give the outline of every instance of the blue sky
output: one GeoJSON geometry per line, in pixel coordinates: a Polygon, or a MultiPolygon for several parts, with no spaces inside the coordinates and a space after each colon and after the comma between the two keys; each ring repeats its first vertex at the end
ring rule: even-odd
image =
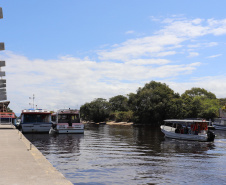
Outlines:
{"type": "Polygon", "coordinates": [[[121,94],[125,95],[136,90],[152,80],[165,83],[176,92],[182,93],[186,90],[195,87],[201,87],[216,94],[218,98],[226,98],[225,52],[226,36],[226,15],[225,11],[226,1],[222,0],[192,0],[188,1],[174,0],[169,1],[163,0],[85,0],[81,1],[75,0],[41,0],[37,1],[33,0],[9,0],[0,2],[0,6],[3,10],[3,17],[0,21],[0,42],[5,42],[5,51],[0,51],[0,59],[6,61],[6,66],[2,70],[6,70],[7,88],[7,94],[11,109],[18,113],[25,108],[30,108],[30,97],[35,93],[35,104],[40,108],[46,108],[52,110],[63,108],[76,108],[99,97],[108,98],[121,94]]]}

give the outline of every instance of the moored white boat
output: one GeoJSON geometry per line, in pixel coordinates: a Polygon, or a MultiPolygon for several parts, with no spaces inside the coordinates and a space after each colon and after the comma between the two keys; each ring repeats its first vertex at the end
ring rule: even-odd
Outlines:
{"type": "Polygon", "coordinates": [[[202,120],[181,120],[177,119],[173,120],[174,119],[170,119],[168,120],[164,120],[165,124],[161,126],[161,130],[165,135],[165,137],[176,139],[184,140],[199,141],[214,141],[215,136],[213,132],[209,131],[208,130],[208,121],[202,120]]]}
{"type": "Polygon", "coordinates": [[[59,134],[64,133],[76,133],[81,134],[79,133],[84,133],[84,124],[80,122],[80,115],[78,110],[68,109],[61,109],[56,112],[57,113],[52,114],[52,123],[53,123],[52,127],[49,132],[50,134],[59,133],[59,134]]]}
{"type": "Polygon", "coordinates": [[[213,124],[214,128],[217,130],[226,130],[226,117],[221,117],[223,118],[215,118],[213,124]]]}
{"type": "Polygon", "coordinates": [[[51,112],[43,109],[24,109],[26,110],[22,110],[21,116],[20,127],[22,131],[22,132],[26,133],[27,132],[49,132],[50,129],[52,124],[51,121],[51,112]]]}

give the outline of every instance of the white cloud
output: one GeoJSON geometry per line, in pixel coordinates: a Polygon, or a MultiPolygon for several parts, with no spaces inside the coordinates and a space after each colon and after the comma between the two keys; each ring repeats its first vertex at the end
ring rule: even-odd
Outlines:
{"type": "Polygon", "coordinates": [[[125,33],[127,34],[131,34],[136,33],[132,30],[130,30],[125,33]]]}
{"type": "Polygon", "coordinates": [[[192,79],[188,82],[179,83],[171,82],[172,81],[164,82],[168,84],[170,88],[174,89],[175,92],[179,92],[181,94],[185,92],[187,90],[192,88],[193,87],[198,87],[203,88],[213,93],[218,97],[216,98],[226,98],[225,92],[226,86],[226,82],[225,84],[226,78],[225,76],[207,76],[203,77],[197,78],[192,79]]]}
{"type": "Polygon", "coordinates": [[[210,28],[210,33],[211,33],[215,35],[221,35],[226,34],[226,19],[220,20],[211,19],[207,20],[208,23],[211,29],[210,28]]]}
{"type": "MultiPolygon", "coordinates": [[[[112,60],[127,61],[133,59],[144,57],[160,57],[172,55],[176,55],[178,53],[176,49],[185,47],[183,44],[186,40],[187,42],[200,37],[211,34],[214,35],[219,35],[226,34],[226,20],[217,20],[211,19],[207,20],[201,19],[197,19],[189,20],[182,17],[178,18],[174,18],[166,19],[161,23],[167,24],[161,30],[157,31],[154,35],[150,36],[132,39],[116,45],[108,50],[103,51],[103,50],[98,53],[99,59],[104,60],[112,60]]],[[[191,44],[187,44],[187,47],[193,48],[204,47],[213,47],[219,44],[215,42],[201,43],[197,40],[196,43],[191,44]]],[[[190,56],[195,56],[193,55],[198,53],[194,51],[190,56]]]]}
{"type": "Polygon", "coordinates": [[[153,36],[136,39],[132,39],[125,42],[121,44],[109,51],[102,51],[98,53],[101,60],[116,60],[125,61],[145,56],[150,56],[148,57],[159,55],[157,54],[162,55],[159,53],[164,52],[164,56],[166,56],[168,52],[169,55],[172,55],[172,52],[175,53],[175,51],[168,51],[167,52],[165,50],[169,47],[175,46],[180,44],[183,40],[184,39],[179,38],[174,35],[155,35],[157,36],[153,36]]]}
{"type": "Polygon", "coordinates": [[[133,59],[135,60],[131,60],[127,62],[126,63],[126,64],[141,65],[148,65],[155,64],[162,65],[166,64],[171,63],[171,61],[164,59],[133,59]]]}
{"type": "Polygon", "coordinates": [[[222,54],[218,54],[216,55],[209,56],[206,58],[216,58],[220,56],[222,56],[222,54]]]}
{"type": "Polygon", "coordinates": [[[26,108],[30,108],[29,103],[32,103],[29,99],[34,93],[36,97],[35,104],[40,108],[47,108],[52,110],[66,107],[74,108],[87,102],[91,101],[95,98],[101,97],[106,98],[112,97],[119,94],[124,94],[133,92],[146,81],[150,81],[154,78],[167,78],[190,73],[196,69],[200,65],[199,63],[176,65],[171,65],[170,61],[163,59],[149,60],[144,59],[127,61],[126,63],[104,62],[98,62],[85,59],[84,60],[67,56],[54,60],[40,60],[42,59],[30,60],[23,56],[17,55],[11,52],[6,51],[4,55],[0,55],[0,57],[6,61],[7,65],[5,69],[7,73],[6,77],[7,81],[7,90],[8,98],[11,102],[10,107],[17,113],[26,108]]]}
{"type": "MultiPolygon", "coordinates": [[[[19,112],[23,109],[29,107],[29,97],[35,94],[36,98],[36,104],[41,108],[56,109],[69,107],[74,108],[99,97],[108,98],[120,94],[126,94],[134,91],[139,87],[152,80],[159,79],[172,86],[174,90],[185,90],[195,86],[199,86],[216,93],[220,98],[225,92],[226,87],[224,86],[225,77],[205,77],[198,79],[191,79],[187,76],[187,82],[183,83],[175,82],[175,79],[182,78],[182,75],[187,75],[195,72],[203,64],[192,61],[192,58],[187,61],[185,55],[188,48],[192,49],[189,54],[191,58],[200,55],[195,49],[209,47],[218,46],[218,43],[209,41],[200,42],[199,38],[208,34],[217,35],[226,34],[225,30],[226,20],[208,20],[198,19],[188,20],[184,18],[164,19],[165,26],[154,34],[149,36],[131,39],[121,43],[117,43],[109,49],[98,51],[97,55],[100,61],[95,60],[91,60],[87,57],[83,59],[70,56],[66,56],[53,60],[43,60],[41,59],[31,60],[26,57],[7,51],[0,53],[0,58],[6,61],[6,65],[5,69],[6,73],[8,98],[11,102],[10,106],[15,112],[19,112]],[[174,81],[167,81],[167,79],[174,79],[174,81]]],[[[208,58],[213,58],[221,55],[215,55],[208,58]]]]}
{"type": "Polygon", "coordinates": [[[194,57],[199,56],[199,53],[195,52],[190,52],[188,57],[194,57]]]}
{"type": "Polygon", "coordinates": [[[218,43],[216,42],[210,42],[208,43],[200,43],[192,44],[190,45],[189,43],[188,48],[198,48],[209,47],[213,47],[218,45],[218,43]]]}

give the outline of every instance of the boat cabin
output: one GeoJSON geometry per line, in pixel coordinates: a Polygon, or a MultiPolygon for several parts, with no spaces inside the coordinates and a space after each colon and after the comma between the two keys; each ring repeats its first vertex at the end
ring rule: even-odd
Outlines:
{"type": "Polygon", "coordinates": [[[24,109],[26,110],[22,110],[21,118],[21,122],[24,123],[47,123],[51,122],[51,118],[50,114],[51,115],[50,111],[45,110],[41,109],[24,109]]]}
{"type": "Polygon", "coordinates": [[[72,123],[80,123],[80,114],[78,110],[66,109],[62,109],[57,112],[58,113],[53,113],[52,115],[52,119],[53,123],[57,124],[60,123],[68,123],[69,126],[72,126],[72,123]]]}
{"type": "Polygon", "coordinates": [[[49,133],[51,134],[58,133],[84,133],[84,124],[80,122],[80,115],[79,110],[67,109],[61,109],[56,112],[57,113],[52,114],[52,122],[53,124],[51,129],[49,133]]]}
{"type": "Polygon", "coordinates": [[[24,133],[27,132],[49,132],[50,129],[52,125],[51,120],[51,112],[47,110],[43,109],[24,109],[26,110],[22,110],[21,117],[20,128],[24,133]]]}
{"type": "Polygon", "coordinates": [[[171,127],[171,131],[175,131],[175,133],[188,134],[193,134],[198,135],[198,133],[202,133],[203,134],[207,133],[208,129],[208,127],[209,121],[203,120],[165,120],[165,126],[167,126],[171,127]]]}

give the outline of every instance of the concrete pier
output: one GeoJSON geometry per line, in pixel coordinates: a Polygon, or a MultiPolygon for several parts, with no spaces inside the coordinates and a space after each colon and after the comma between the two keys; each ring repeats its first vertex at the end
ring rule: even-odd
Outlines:
{"type": "Polygon", "coordinates": [[[0,125],[0,185],[72,185],[72,183],[65,178],[60,172],[55,169],[52,165],[42,154],[38,149],[34,146],[15,128],[10,126],[0,125]]]}

